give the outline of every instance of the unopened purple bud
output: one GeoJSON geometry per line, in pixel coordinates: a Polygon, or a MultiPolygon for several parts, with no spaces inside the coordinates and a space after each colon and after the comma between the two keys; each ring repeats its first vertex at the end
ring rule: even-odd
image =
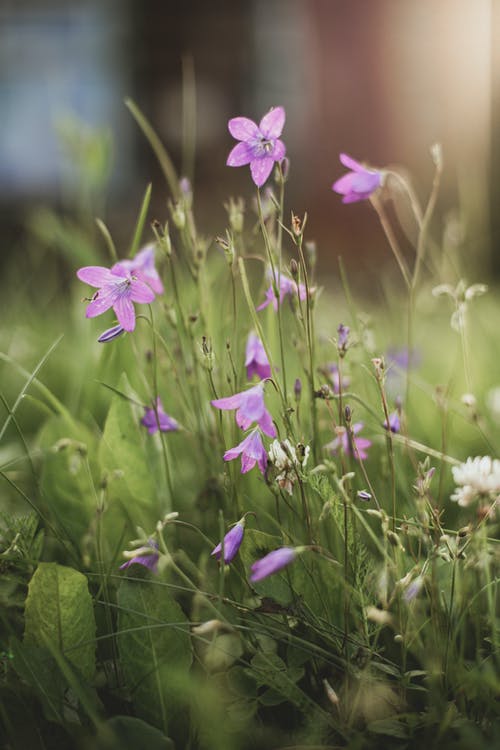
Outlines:
{"type": "MultiPolygon", "coordinates": [[[[224,563],[227,564],[231,563],[238,551],[243,539],[244,533],[245,518],[243,518],[236,523],[224,537],[224,563]]],[[[210,554],[219,561],[222,553],[222,544],[219,543],[210,554]]]]}
{"type": "Polygon", "coordinates": [[[295,560],[297,553],[297,549],[289,547],[282,547],[271,552],[264,557],[254,563],[251,567],[250,581],[256,582],[276,573],[288,565],[295,560]]]}
{"type": "Polygon", "coordinates": [[[338,327],[337,332],[338,336],[337,341],[337,348],[339,353],[341,357],[344,357],[349,345],[349,341],[350,327],[346,326],[341,323],[338,327]]]}
{"type": "Polygon", "coordinates": [[[300,400],[302,391],[302,384],[300,378],[296,378],[294,385],[294,392],[295,398],[297,402],[300,400]]]}
{"type": "Polygon", "coordinates": [[[401,423],[400,416],[398,411],[394,411],[389,415],[388,420],[384,421],[383,425],[385,429],[389,429],[392,433],[396,434],[400,432],[401,427],[401,423]]]}
{"type": "Polygon", "coordinates": [[[117,325],[109,329],[108,329],[101,334],[98,339],[98,342],[103,343],[108,343],[118,337],[122,335],[125,331],[120,325],[117,325]]]}
{"type": "Polygon", "coordinates": [[[361,490],[357,492],[357,498],[365,502],[369,502],[371,500],[372,496],[370,493],[365,490],[361,490]]]}

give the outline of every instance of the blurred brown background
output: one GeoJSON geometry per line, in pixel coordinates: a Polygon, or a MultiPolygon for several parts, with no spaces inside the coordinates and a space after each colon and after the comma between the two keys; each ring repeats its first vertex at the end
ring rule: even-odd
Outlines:
{"type": "Polygon", "coordinates": [[[105,219],[119,242],[130,235],[146,184],[153,180],[152,215],[166,219],[166,189],[149,147],[123,104],[126,95],[133,98],[153,124],[173,156],[179,171],[193,172],[197,212],[206,235],[222,233],[226,224],[223,203],[229,195],[254,196],[248,169],[228,169],[224,162],[233,142],[227,130],[227,119],[242,114],[257,120],[273,105],[284,104],[287,114],[284,136],[291,162],[287,209],[310,213],[310,237],[317,239],[320,269],[333,270],[339,253],[369,273],[389,256],[376,216],[366,202],[344,207],[330,185],[344,170],[337,160],[340,150],[376,166],[403,164],[412,176],[422,201],[430,188],[433,170],[428,148],[438,140],[444,148],[445,176],[434,232],[437,238],[455,221],[460,242],[471,258],[471,282],[475,267],[500,270],[497,251],[500,235],[496,206],[500,173],[498,85],[500,62],[495,44],[500,8],[493,0],[351,0],[163,0],[83,0],[77,3],[42,0],[3,1],[0,10],[0,215],[3,263],[21,251],[26,238],[26,219],[40,202],[68,211],[65,191],[75,190],[53,128],[58,119],[72,113],[91,126],[109,126],[115,143],[113,169],[105,219]],[[193,60],[197,95],[197,152],[194,166],[182,161],[182,59],[193,60]]]}

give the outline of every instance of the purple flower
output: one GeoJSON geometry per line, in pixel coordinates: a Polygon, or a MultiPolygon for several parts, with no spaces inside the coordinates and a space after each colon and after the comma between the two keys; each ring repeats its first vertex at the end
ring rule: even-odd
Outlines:
{"type": "Polygon", "coordinates": [[[400,432],[401,426],[400,414],[398,410],[396,410],[389,415],[388,420],[384,420],[383,427],[386,429],[390,429],[391,432],[396,434],[400,432]]]}
{"type": "Polygon", "coordinates": [[[261,436],[257,427],[244,438],[240,444],[226,451],[224,455],[224,460],[229,461],[234,459],[241,455],[241,473],[247,473],[257,464],[262,474],[264,474],[267,467],[267,452],[263,445],[261,436]]]}
{"type": "Polygon", "coordinates": [[[338,335],[337,342],[337,346],[340,356],[344,356],[346,352],[349,345],[349,340],[350,328],[341,323],[338,327],[337,331],[338,335]]]}
{"type": "MultiPolygon", "coordinates": [[[[279,275],[276,271],[275,280],[277,288],[279,285],[279,293],[280,305],[282,305],[286,296],[292,297],[297,294],[302,302],[306,300],[307,294],[306,287],[302,284],[298,284],[293,280],[283,274],[279,275]]],[[[266,298],[264,302],[256,308],[258,312],[271,304],[276,312],[278,309],[278,304],[272,281],[266,292],[266,298]]],[[[314,292],[314,288],[311,288],[310,293],[314,292]]],[[[272,271],[269,274],[272,280],[272,271]]]]}
{"type": "Polygon", "coordinates": [[[255,422],[268,437],[276,437],[276,431],[270,414],[266,408],[264,402],[264,381],[261,381],[251,388],[247,390],[226,398],[212,400],[211,403],[214,407],[224,410],[232,410],[236,409],[236,421],[238,425],[242,430],[246,430],[255,422]]]}
{"type": "Polygon", "coordinates": [[[343,203],[350,203],[360,201],[369,197],[375,190],[381,186],[383,177],[382,172],[375,170],[371,170],[366,168],[347,154],[341,152],[340,160],[343,165],[352,170],[337,180],[332,186],[332,190],[344,196],[342,200],[343,203]]]}
{"type": "Polygon", "coordinates": [[[341,387],[343,391],[347,389],[350,385],[350,379],[348,376],[342,375],[342,379],[340,376],[340,372],[337,364],[333,363],[326,364],[326,371],[330,378],[333,388],[335,394],[339,394],[341,387]]]}
{"type": "Polygon", "coordinates": [[[134,273],[133,275],[121,262],[114,265],[111,270],[104,267],[96,266],[83,267],[77,271],[78,278],[91,286],[98,288],[86,310],[86,318],[92,318],[100,315],[112,307],[120,325],[127,332],[133,331],[135,327],[135,312],[133,302],[146,304],[152,302],[155,296],[154,291],[134,273]]]}
{"type": "Polygon", "coordinates": [[[158,397],[156,401],[156,409],[152,408],[145,408],[145,413],[140,423],[147,428],[149,433],[153,434],[158,431],[165,432],[174,431],[178,430],[178,425],[177,421],[165,412],[162,405],[161,399],[158,397]]]}
{"type": "MultiPolygon", "coordinates": [[[[337,427],[337,437],[325,446],[325,449],[336,454],[340,452],[347,456],[352,454],[350,442],[348,433],[346,427],[337,427]]],[[[359,422],[352,425],[354,449],[354,457],[357,459],[366,460],[368,456],[366,451],[371,445],[371,441],[365,438],[361,438],[355,437],[363,427],[363,423],[359,422]]]]}
{"type": "Polygon", "coordinates": [[[285,120],[285,111],[283,107],[279,106],[270,110],[261,120],[258,126],[254,121],[244,117],[237,117],[228,121],[228,130],[234,138],[240,141],[231,151],[226,162],[228,166],[237,167],[250,164],[252,179],[259,188],[265,183],[271,172],[275,162],[279,162],[284,158],[286,151],[285,145],[279,138],[282,132],[285,120]]]}
{"type": "MultiPolygon", "coordinates": [[[[245,519],[243,516],[228,532],[224,537],[224,563],[227,564],[231,563],[238,551],[243,539],[244,533],[245,519]]],[[[219,561],[222,553],[222,545],[220,542],[213,550],[211,554],[219,561]]]]}
{"type": "Polygon", "coordinates": [[[132,260],[123,260],[113,266],[112,271],[116,266],[120,266],[130,273],[148,284],[155,294],[163,294],[164,288],[158,273],[155,267],[155,245],[153,243],[148,245],[138,252],[132,260]]]}
{"type": "Polygon", "coordinates": [[[297,549],[289,547],[283,547],[272,551],[252,565],[250,579],[252,582],[256,582],[276,573],[294,561],[297,555],[297,549]]]}
{"type": "Polygon", "coordinates": [[[261,381],[271,376],[271,368],[263,345],[259,337],[252,331],[248,337],[246,348],[246,356],[245,365],[247,372],[247,379],[250,380],[256,373],[261,381]]]}
{"type": "Polygon", "coordinates": [[[118,569],[127,569],[133,564],[139,564],[147,568],[156,574],[158,571],[158,561],[159,559],[158,546],[157,542],[152,539],[149,539],[147,545],[138,549],[136,555],[121,565],[118,569]],[[148,550],[150,549],[154,550],[151,552],[148,550]]]}
{"type": "Polygon", "coordinates": [[[123,329],[121,325],[117,325],[109,329],[108,329],[101,334],[98,339],[98,342],[103,343],[107,343],[113,340],[121,335],[125,332],[124,327],[123,329]]]}

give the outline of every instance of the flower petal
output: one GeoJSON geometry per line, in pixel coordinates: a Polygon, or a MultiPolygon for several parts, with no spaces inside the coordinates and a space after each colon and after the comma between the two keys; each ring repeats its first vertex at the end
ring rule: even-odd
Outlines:
{"type": "Polygon", "coordinates": [[[133,304],[128,295],[122,294],[114,302],[113,307],[120,325],[121,325],[124,330],[130,332],[135,329],[135,312],[133,304]]]}
{"type": "Polygon", "coordinates": [[[234,138],[241,141],[246,141],[252,139],[259,138],[260,132],[258,127],[255,122],[245,117],[237,117],[229,120],[228,125],[229,131],[234,138]]]}
{"type": "Polygon", "coordinates": [[[274,158],[271,156],[266,156],[251,160],[250,166],[252,178],[256,186],[261,187],[267,180],[272,170],[274,163],[274,158]]]}
{"type": "Polygon", "coordinates": [[[115,281],[111,272],[108,268],[97,266],[87,266],[79,269],[76,274],[80,280],[92,286],[100,288],[115,281]]]}
{"type": "Polygon", "coordinates": [[[268,436],[272,438],[275,438],[277,434],[272,418],[269,412],[265,409],[262,417],[258,420],[258,424],[261,430],[268,436]]]}
{"type": "Polygon", "coordinates": [[[239,408],[241,404],[242,397],[243,393],[239,393],[232,396],[220,399],[212,400],[211,403],[214,407],[225,410],[230,410],[239,408]]]}
{"type": "Polygon", "coordinates": [[[250,163],[254,157],[253,150],[245,142],[241,142],[236,144],[229,154],[226,163],[227,166],[236,167],[242,166],[250,163]]]}
{"type": "Polygon", "coordinates": [[[273,151],[272,155],[274,160],[278,162],[284,158],[286,154],[286,147],[282,140],[276,140],[273,151]]]}
{"type": "Polygon", "coordinates": [[[283,129],[286,117],[284,108],[281,106],[273,108],[260,120],[259,128],[262,134],[267,138],[279,138],[283,129]]]}
{"type": "Polygon", "coordinates": [[[138,279],[134,279],[130,285],[129,295],[131,301],[139,303],[149,303],[153,301],[155,297],[155,295],[153,291],[145,282],[138,279]]]}
{"type": "Polygon", "coordinates": [[[345,153],[341,153],[339,156],[341,163],[348,168],[356,172],[361,171],[365,169],[360,163],[345,153]]]}
{"type": "Polygon", "coordinates": [[[334,182],[332,186],[332,190],[340,194],[346,194],[352,192],[352,183],[354,175],[351,171],[338,179],[334,182]]]}
{"type": "Polygon", "coordinates": [[[98,291],[96,298],[87,306],[86,313],[86,318],[92,318],[100,315],[113,306],[118,296],[118,292],[115,285],[108,285],[98,291]]]}

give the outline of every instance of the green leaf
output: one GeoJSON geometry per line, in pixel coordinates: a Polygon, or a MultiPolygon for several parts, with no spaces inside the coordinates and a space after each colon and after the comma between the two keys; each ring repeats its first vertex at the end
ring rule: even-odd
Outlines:
{"type": "Polygon", "coordinates": [[[288,668],[284,661],[275,654],[266,654],[256,653],[251,662],[251,672],[260,686],[267,686],[270,690],[259,696],[259,702],[262,698],[265,705],[277,705],[284,700],[288,700],[298,708],[302,710],[307,709],[308,701],[304,693],[295,683],[301,679],[304,673],[304,669],[297,667],[288,668]],[[282,695],[282,700],[278,697],[282,695]]]}
{"type": "Polygon", "coordinates": [[[27,646],[45,647],[48,642],[63,655],[78,671],[89,682],[95,673],[95,622],[91,597],[89,593],[86,577],[76,570],[53,563],[40,563],[30,582],[25,611],[25,628],[24,641],[27,646]]]}
{"type": "Polygon", "coordinates": [[[309,473],[307,481],[314,491],[320,496],[322,500],[326,502],[334,497],[335,493],[327,476],[321,473],[309,473]]]}
{"type": "Polygon", "coordinates": [[[96,514],[96,495],[89,466],[95,462],[96,440],[84,425],[77,425],[75,429],[70,429],[62,417],[54,417],[46,422],[39,436],[39,442],[44,452],[44,458],[41,475],[41,489],[51,514],[61,527],[63,533],[79,546],[83,537],[87,532],[96,514]]]}
{"type": "Polygon", "coordinates": [[[9,641],[9,647],[13,657],[12,665],[18,676],[32,688],[36,696],[42,705],[47,719],[64,724],[62,704],[65,684],[56,666],[45,648],[22,643],[14,638],[9,641]]]}
{"type": "Polygon", "coordinates": [[[180,607],[165,587],[158,588],[153,582],[142,582],[123,580],[118,591],[119,616],[118,621],[118,645],[124,677],[131,693],[136,712],[140,717],[167,732],[169,724],[181,710],[177,684],[186,674],[192,662],[192,653],[188,621],[180,607]]]}
{"type": "Polygon", "coordinates": [[[387,718],[374,721],[369,723],[367,727],[369,731],[378,734],[395,737],[403,739],[408,739],[409,735],[408,727],[401,722],[395,719],[391,719],[387,718]]]}
{"type": "Polygon", "coordinates": [[[108,473],[115,472],[120,472],[129,495],[135,501],[127,510],[133,514],[133,506],[139,505],[144,509],[156,499],[156,489],[150,469],[148,456],[145,447],[145,441],[148,436],[147,432],[140,424],[140,415],[136,406],[122,394],[129,396],[134,401],[138,401],[124,372],[120,379],[117,391],[122,391],[120,396],[118,392],[113,396],[104,429],[99,454],[102,469],[108,473]]]}

